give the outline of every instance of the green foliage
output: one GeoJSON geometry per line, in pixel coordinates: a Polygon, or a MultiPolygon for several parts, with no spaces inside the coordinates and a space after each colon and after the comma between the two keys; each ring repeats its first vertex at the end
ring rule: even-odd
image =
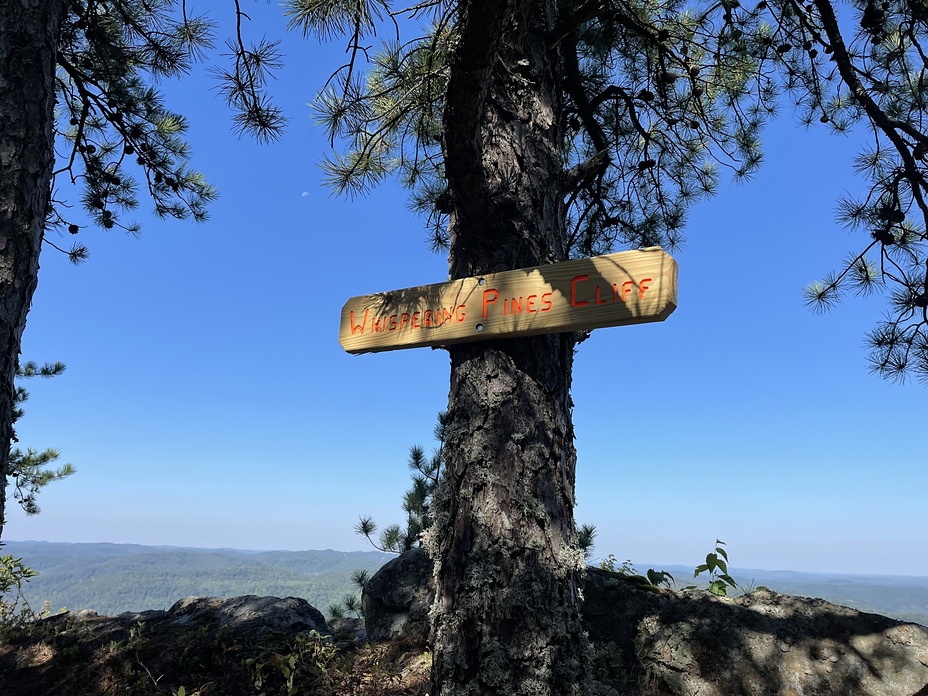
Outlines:
{"type": "Polygon", "coordinates": [[[622,564],[617,567],[617,560],[614,554],[610,554],[600,562],[599,568],[607,571],[617,573],[621,575],[635,575],[637,572],[630,559],[626,559],[622,564]]]}
{"type": "Polygon", "coordinates": [[[716,540],[715,551],[707,554],[705,563],[697,566],[694,572],[694,578],[707,571],[709,575],[709,581],[708,591],[719,596],[728,596],[728,588],[737,589],[738,585],[728,573],[728,555],[724,548],[724,542],[716,540]]]}
{"type": "Polygon", "coordinates": [[[591,556],[594,546],[594,542],[597,531],[595,525],[583,524],[578,530],[578,542],[580,547],[584,553],[584,558],[587,559],[591,556]]]}
{"type": "Polygon", "coordinates": [[[420,535],[433,524],[429,512],[432,495],[438,483],[444,459],[444,446],[446,437],[447,413],[440,412],[434,432],[438,445],[430,457],[426,457],[422,447],[415,445],[411,447],[407,464],[412,472],[412,486],[404,495],[402,507],[406,515],[405,527],[395,523],[381,531],[378,544],[372,537],[377,532],[377,525],[370,516],[361,517],[355,528],[356,533],[367,538],[373,547],[385,552],[402,553],[420,545],[420,535]]]}
{"type": "MultiPolygon", "coordinates": [[[[709,573],[708,591],[719,596],[727,596],[729,588],[738,589],[738,584],[728,573],[728,555],[725,549],[723,541],[717,540],[714,552],[707,554],[705,563],[696,567],[694,573],[694,579],[703,573],[709,573]]],[[[631,561],[627,559],[617,568],[617,561],[614,555],[610,554],[601,562],[599,567],[610,572],[614,572],[629,578],[638,585],[656,588],[662,586],[672,590],[675,585],[675,579],[668,571],[649,569],[644,576],[638,574],[631,561]]],[[[683,589],[695,589],[697,586],[691,585],[683,589]]]]}
{"type": "MultiPolygon", "coordinates": [[[[864,237],[836,272],[807,287],[806,300],[820,310],[834,305],[846,293],[886,292],[888,315],[868,336],[872,368],[887,379],[928,378],[928,91],[925,60],[928,25],[923,1],[854,2],[846,6],[824,0],[804,4],[788,0],[767,0],[757,3],[669,0],[642,3],[607,1],[564,4],[547,43],[561,78],[560,109],[553,119],[563,136],[561,159],[566,221],[565,248],[572,257],[605,253],[617,246],[678,248],[689,207],[715,192],[726,170],[737,182],[749,178],[763,162],[762,128],[784,106],[794,110],[803,126],[824,127],[836,135],[857,134],[865,141],[855,166],[866,182],[865,194],[839,201],[838,220],[864,237]]],[[[433,247],[446,249],[448,213],[455,207],[445,177],[447,150],[442,116],[457,105],[447,104],[449,78],[464,21],[474,22],[464,3],[416,2],[394,6],[379,0],[286,0],[291,27],[325,39],[344,37],[349,58],[325,83],[315,101],[319,121],[339,148],[324,163],[331,187],[355,195],[392,174],[411,189],[411,208],[427,215],[433,247]],[[377,33],[391,37],[375,47],[377,33]]]]}
{"type": "Polygon", "coordinates": [[[389,558],[376,552],[345,553],[329,551],[243,553],[232,551],[211,551],[180,549],[162,549],[130,545],[85,545],[8,542],[7,547],[16,555],[29,559],[29,565],[42,573],[28,584],[25,593],[35,607],[46,599],[55,607],[89,608],[106,615],[149,609],[167,609],[180,598],[192,595],[230,597],[250,594],[301,597],[320,609],[341,601],[344,595],[358,587],[351,579],[357,567],[373,572],[389,558]]]}
{"type": "MultiPolygon", "coordinates": [[[[71,476],[76,470],[70,463],[57,468],[48,467],[60,458],[60,451],[49,448],[40,452],[29,447],[25,452],[18,448],[14,448],[10,451],[5,470],[0,477],[5,489],[0,490],[0,495],[6,495],[6,486],[11,486],[13,490],[13,497],[28,515],[38,514],[40,510],[35,499],[41,489],[50,483],[71,476]]],[[[48,378],[63,374],[66,365],[59,362],[45,364],[40,367],[34,362],[29,362],[17,369],[16,376],[21,379],[29,379],[37,376],[48,378]]],[[[22,386],[17,385],[14,397],[13,425],[24,415],[22,405],[30,398],[28,393],[22,386]]],[[[2,532],[5,520],[0,520],[0,532],[2,532]]]]}
{"type": "MultiPolygon", "coordinates": [[[[53,177],[66,177],[71,185],[79,187],[81,203],[92,222],[99,227],[137,233],[139,225],[123,221],[123,214],[137,208],[140,189],[149,196],[159,217],[206,219],[206,206],[218,193],[198,172],[190,168],[190,149],[184,138],[188,126],[184,116],[169,109],[155,85],[162,79],[184,77],[214,44],[214,26],[206,17],[189,14],[188,3],[175,0],[68,0],[57,47],[57,107],[54,126],[57,160],[61,163],[53,177]]],[[[263,41],[247,46],[241,34],[242,20],[248,19],[237,2],[230,6],[236,14],[236,35],[226,43],[231,66],[213,66],[220,91],[233,111],[234,127],[261,140],[275,139],[284,129],[282,112],[271,104],[265,89],[270,72],[282,65],[276,43],[263,41]]],[[[78,235],[84,227],[68,219],[68,203],[55,199],[49,211],[46,229],[78,235]]],[[[46,237],[45,242],[66,253],[75,264],[87,258],[87,245],[77,242],[67,251],[46,237]]]]}
{"type": "MultiPolygon", "coordinates": [[[[444,460],[444,450],[448,417],[446,412],[439,412],[434,432],[438,445],[427,458],[422,447],[416,444],[411,447],[407,464],[412,473],[412,485],[403,497],[402,508],[406,514],[405,527],[395,523],[382,530],[378,541],[374,541],[373,536],[377,531],[377,524],[370,516],[362,516],[355,528],[356,533],[366,538],[373,547],[381,551],[399,554],[421,545],[420,535],[432,526],[432,520],[429,514],[432,496],[439,481],[444,460]]],[[[586,559],[591,555],[597,531],[594,525],[584,524],[578,530],[578,541],[586,559]]]]}
{"type": "Polygon", "coordinates": [[[358,592],[363,591],[363,588],[370,578],[370,574],[367,570],[359,569],[352,572],[351,577],[351,583],[357,591],[345,593],[340,602],[330,604],[328,608],[328,615],[333,618],[345,618],[350,613],[354,613],[356,618],[361,618],[363,614],[363,609],[360,597],[358,592]]]}
{"type": "Polygon", "coordinates": [[[37,576],[37,572],[25,566],[20,558],[15,558],[10,554],[0,556],[0,628],[5,629],[22,625],[33,620],[36,616],[23,595],[23,583],[28,582],[30,578],[37,576]]]}
{"type": "Polygon", "coordinates": [[[646,574],[646,577],[650,585],[655,587],[664,586],[671,589],[675,581],[672,575],[666,571],[657,571],[653,569],[649,569],[646,574]]]}
{"type": "MultiPolygon", "coordinates": [[[[728,555],[724,548],[724,542],[717,540],[714,552],[707,555],[705,563],[698,566],[694,572],[694,578],[705,572],[709,572],[709,580],[708,591],[716,595],[727,596],[728,588],[738,589],[738,585],[728,573],[728,555]]],[[[636,584],[657,587],[663,586],[672,590],[675,584],[675,579],[668,571],[649,569],[644,576],[639,574],[630,560],[626,560],[618,568],[616,557],[611,553],[599,564],[601,569],[620,574],[633,580],[636,584]]],[[[696,586],[689,586],[683,589],[695,589],[696,586]]]]}
{"type": "Polygon", "coordinates": [[[671,590],[675,581],[672,575],[668,572],[649,569],[644,576],[640,575],[629,558],[617,567],[617,559],[613,554],[609,554],[599,565],[600,569],[615,573],[627,578],[640,587],[651,589],[663,586],[671,590]]]}
{"type": "Polygon", "coordinates": [[[244,664],[251,668],[257,696],[268,696],[275,694],[294,696],[299,693],[329,693],[330,680],[327,671],[338,654],[336,646],[315,631],[304,634],[300,634],[280,645],[264,647],[258,656],[246,659],[244,664]]]}
{"type": "Polygon", "coordinates": [[[412,208],[428,215],[434,248],[446,246],[445,227],[446,217],[438,202],[445,189],[442,156],[442,111],[448,76],[448,63],[456,38],[453,18],[454,4],[423,3],[395,9],[378,0],[354,2],[303,0],[287,0],[284,5],[291,27],[326,40],[347,35],[349,61],[332,75],[316,97],[317,122],[324,128],[332,143],[339,139],[349,144],[345,153],[334,153],[323,162],[327,183],[339,193],[358,194],[393,173],[412,191],[412,208]],[[399,31],[390,32],[398,38],[382,42],[376,51],[368,51],[368,42],[383,22],[412,25],[421,17],[428,18],[420,36],[410,41],[399,41],[399,31]],[[369,63],[366,72],[361,61],[369,63]]]}

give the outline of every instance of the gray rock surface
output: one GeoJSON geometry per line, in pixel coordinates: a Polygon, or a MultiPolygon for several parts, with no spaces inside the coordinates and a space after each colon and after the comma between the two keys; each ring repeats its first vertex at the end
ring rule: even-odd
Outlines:
{"type": "Polygon", "coordinates": [[[327,623],[329,628],[338,648],[342,650],[346,650],[363,645],[369,641],[363,619],[347,618],[330,618],[327,623]]]}
{"type": "Polygon", "coordinates": [[[928,628],[831,604],[823,600],[781,595],[765,590],[737,598],[717,597],[702,591],[671,592],[641,590],[614,573],[591,568],[586,581],[584,615],[591,639],[601,645],[614,644],[617,656],[646,682],[659,683],[668,694],[710,696],[912,696],[928,694],[928,628]]]}
{"type": "MultiPolygon", "coordinates": [[[[766,590],[733,599],[692,590],[681,592],[652,588],[648,590],[620,575],[591,567],[584,582],[584,620],[599,663],[608,665],[614,683],[621,682],[622,693],[715,696],[928,696],[928,628],[827,603],[822,600],[780,595],[766,590]]],[[[418,549],[393,560],[374,575],[362,594],[368,633],[372,638],[403,637],[424,641],[428,636],[427,615],[431,597],[431,565],[424,551],[418,549]]]]}
{"type": "Polygon", "coordinates": [[[84,610],[54,615],[44,621],[61,623],[71,621],[76,623],[109,622],[128,625],[140,622],[151,624],[167,623],[185,627],[203,627],[211,630],[228,629],[232,632],[259,636],[269,632],[294,633],[313,630],[326,636],[331,633],[322,614],[304,599],[291,597],[283,598],[248,595],[224,599],[216,597],[190,597],[179,600],[168,610],[150,610],[139,612],[125,612],[115,617],[102,617],[92,610],[84,610]]]}
{"type": "Polygon", "coordinates": [[[416,548],[397,557],[380,568],[367,583],[362,592],[362,604],[368,638],[375,640],[383,640],[395,637],[406,637],[423,642],[427,641],[429,629],[428,614],[434,592],[432,584],[432,565],[424,549],[416,548]]]}
{"type": "Polygon", "coordinates": [[[217,628],[230,628],[236,630],[248,630],[258,633],[269,631],[284,632],[296,632],[314,630],[322,634],[329,633],[323,614],[303,599],[291,597],[283,598],[248,595],[224,599],[213,597],[190,597],[177,601],[166,613],[166,618],[179,625],[191,624],[206,625],[217,628]]]}
{"type": "MultiPolygon", "coordinates": [[[[321,613],[303,599],[246,596],[223,599],[215,597],[191,597],[178,601],[167,611],[126,612],[114,617],[100,616],[92,611],[64,612],[35,621],[24,631],[7,631],[0,643],[0,695],[5,696],[75,696],[122,693],[155,696],[177,693],[182,685],[188,694],[201,693],[200,686],[210,685],[209,693],[231,696],[254,696],[259,681],[268,694],[286,692],[279,689],[286,675],[277,670],[274,655],[286,654],[300,646],[318,645],[323,654],[332,655],[331,648],[356,649],[356,643],[346,640],[341,646],[331,634],[321,613]]],[[[316,693],[312,688],[300,693],[316,693]]],[[[308,678],[310,688],[316,682],[308,678]]]]}

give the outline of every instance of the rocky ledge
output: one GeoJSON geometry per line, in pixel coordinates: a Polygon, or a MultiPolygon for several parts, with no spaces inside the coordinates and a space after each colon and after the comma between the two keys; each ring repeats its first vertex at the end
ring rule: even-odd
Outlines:
{"type": "Polygon", "coordinates": [[[98,616],[94,611],[63,612],[7,632],[0,642],[0,693],[4,696],[86,696],[90,694],[130,694],[160,696],[221,694],[227,696],[287,693],[295,683],[307,688],[299,693],[328,694],[366,693],[350,685],[361,679],[369,663],[388,665],[391,675],[407,669],[409,690],[395,693],[424,694],[428,669],[415,660],[425,651],[400,639],[381,647],[368,646],[361,619],[336,619],[326,622],[322,614],[303,599],[247,596],[223,599],[213,597],[181,599],[166,611],[127,612],[115,617],[98,616]],[[412,661],[416,669],[410,671],[405,663],[412,661]]]}
{"type": "MultiPolygon", "coordinates": [[[[337,619],[326,622],[321,613],[302,599],[265,597],[186,598],[165,611],[150,611],[103,618],[90,611],[64,613],[26,625],[0,639],[0,693],[4,696],[80,696],[101,694],[250,696],[254,694],[285,694],[426,696],[430,661],[427,649],[431,564],[422,550],[414,550],[389,562],[368,582],[362,597],[365,620],[337,619]]],[[[678,592],[644,586],[641,580],[591,568],[585,580],[583,613],[595,661],[597,696],[928,696],[928,628],[811,599],[759,590],[738,598],[717,597],[697,590],[678,592]]]]}
{"type": "MultiPolygon", "coordinates": [[[[759,590],[737,598],[719,597],[704,591],[673,591],[644,586],[641,579],[589,567],[584,586],[583,615],[597,663],[597,673],[624,694],[643,693],[710,696],[928,696],[928,628],[812,599],[759,590]]],[[[370,636],[379,640],[401,637],[424,642],[428,632],[428,610],[432,597],[430,560],[420,548],[389,561],[369,582],[361,599],[370,636]]]]}

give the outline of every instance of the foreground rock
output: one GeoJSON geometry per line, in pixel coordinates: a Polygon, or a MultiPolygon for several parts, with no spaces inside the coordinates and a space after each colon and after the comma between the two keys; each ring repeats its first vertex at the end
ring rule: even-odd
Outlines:
{"type": "MultiPolygon", "coordinates": [[[[830,604],[824,601],[781,595],[765,590],[734,599],[717,597],[701,591],[676,592],[644,588],[621,575],[591,568],[585,581],[583,613],[596,658],[598,675],[624,693],[714,696],[928,696],[928,628],[830,604]]],[[[387,563],[369,582],[362,598],[369,635],[378,637],[403,636],[423,641],[427,635],[427,611],[431,598],[431,564],[420,548],[387,563]]]]}
{"type": "MultiPolygon", "coordinates": [[[[90,610],[62,613],[5,633],[0,643],[0,693],[4,696],[84,696],[91,694],[175,695],[182,686],[186,694],[222,694],[226,696],[283,693],[288,676],[282,666],[305,677],[306,693],[339,693],[336,682],[344,676],[336,669],[333,674],[319,670],[319,665],[334,665],[343,653],[336,645],[322,614],[303,599],[246,596],[227,599],[190,597],[179,601],[166,611],[128,612],[116,617],[103,617],[90,610]]],[[[346,624],[339,632],[356,628],[346,624]]]]}
{"type": "Polygon", "coordinates": [[[665,692],[681,696],[749,696],[761,694],[784,696],[928,696],[928,628],[858,611],[817,600],[759,591],[735,599],[716,597],[703,591],[655,592],[639,589],[616,574],[591,568],[586,584],[584,614],[590,635],[601,655],[611,653],[639,682],[659,684],[665,692]]]}
{"type": "Polygon", "coordinates": [[[415,548],[393,559],[379,569],[369,580],[362,591],[362,606],[368,636],[374,640],[383,640],[395,637],[404,637],[423,642],[427,642],[429,630],[429,612],[434,591],[432,585],[432,564],[423,548],[415,548]]]}
{"type": "Polygon", "coordinates": [[[318,610],[303,599],[291,597],[285,598],[249,596],[224,599],[209,597],[204,598],[190,597],[179,601],[160,617],[160,612],[145,612],[149,620],[157,618],[168,620],[177,625],[210,625],[217,629],[227,628],[242,633],[250,633],[257,637],[273,632],[295,633],[305,631],[316,631],[320,633],[329,633],[324,616],[318,610]]]}

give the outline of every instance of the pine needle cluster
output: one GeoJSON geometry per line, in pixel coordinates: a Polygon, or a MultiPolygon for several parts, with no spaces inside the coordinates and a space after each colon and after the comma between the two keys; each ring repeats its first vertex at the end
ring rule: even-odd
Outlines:
{"type": "MultiPolygon", "coordinates": [[[[560,3],[560,17],[547,42],[563,78],[557,125],[563,135],[562,163],[566,248],[574,258],[605,253],[620,247],[680,247],[689,206],[715,193],[725,172],[737,181],[748,179],[763,162],[763,126],[782,109],[792,111],[803,125],[861,137],[864,143],[856,168],[868,186],[864,196],[840,201],[838,219],[863,233],[863,246],[849,255],[838,271],[807,287],[806,300],[815,308],[828,309],[849,290],[859,293],[882,292],[887,298],[887,318],[869,336],[873,368],[885,377],[902,378],[912,374],[928,380],[928,327],[926,159],[928,155],[928,60],[923,46],[928,35],[928,6],[924,0],[857,0],[839,9],[829,0],[762,0],[743,5],[740,0],[575,0],[560,3]]],[[[444,174],[445,154],[442,127],[449,67],[457,40],[456,25],[467,4],[432,0],[395,7],[380,0],[289,0],[285,5],[293,27],[326,39],[344,37],[349,57],[324,86],[316,101],[319,120],[339,149],[324,164],[334,190],[353,195],[394,174],[411,189],[411,208],[428,216],[430,244],[437,249],[447,248],[450,205],[444,174]],[[377,32],[386,37],[375,50],[377,32]]]]}
{"type": "Polygon", "coordinates": [[[438,484],[444,462],[444,448],[448,418],[447,413],[441,412],[434,430],[434,435],[438,445],[429,458],[421,446],[415,445],[411,447],[407,464],[411,471],[412,485],[403,497],[402,508],[406,515],[405,525],[392,524],[382,530],[377,541],[372,537],[377,531],[377,525],[371,517],[365,516],[361,518],[355,528],[356,533],[367,538],[370,543],[380,551],[394,553],[403,553],[421,545],[421,534],[432,526],[432,519],[429,513],[433,494],[438,484]]]}
{"type": "MultiPolygon", "coordinates": [[[[214,47],[215,25],[206,16],[189,14],[187,3],[174,0],[68,0],[57,49],[55,136],[57,164],[52,185],[53,197],[47,216],[46,230],[78,235],[86,228],[73,219],[68,201],[58,198],[55,183],[63,177],[79,191],[81,205],[94,226],[137,234],[141,227],[124,216],[138,207],[140,194],[148,194],[157,216],[202,221],[207,218],[207,204],[217,197],[217,190],[190,166],[191,152],[185,136],[188,127],[186,117],[168,108],[157,85],[161,80],[185,76],[214,47]]],[[[229,67],[215,65],[212,70],[219,80],[219,88],[231,108],[236,129],[260,140],[274,139],[284,130],[284,118],[266,94],[268,75],[281,65],[276,43],[246,44],[242,34],[242,21],[247,18],[237,0],[227,6],[237,14],[236,36],[227,42],[229,67]]],[[[45,243],[67,254],[72,262],[79,263],[89,257],[87,244],[75,241],[67,250],[47,233],[45,243]]]]}

